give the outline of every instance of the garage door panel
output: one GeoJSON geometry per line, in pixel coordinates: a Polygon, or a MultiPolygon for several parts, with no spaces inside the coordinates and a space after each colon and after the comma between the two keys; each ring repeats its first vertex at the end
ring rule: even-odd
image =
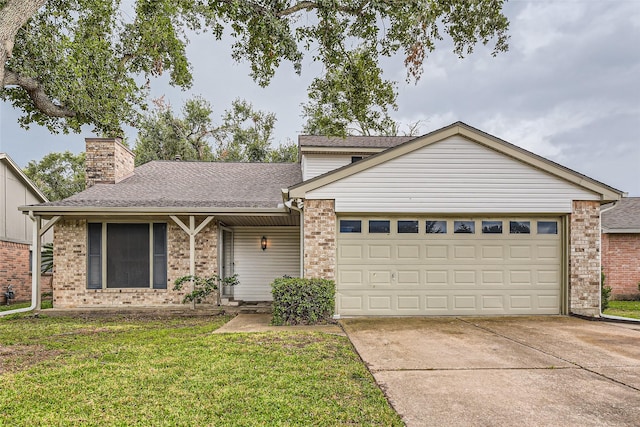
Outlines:
{"type": "Polygon", "coordinates": [[[554,235],[539,235],[534,232],[536,218],[515,218],[520,221],[529,221],[532,225],[530,234],[510,234],[509,219],[502,218],[503,233],[482,233],[481,219],[475,219],[476,234],[453,234],[453,219],[448,220],[448,234],[429,234],[425,232],[425,221],[443,219],[419,217],[419,233],[397,234],[396,220],[391,219],[391,232],[387,234],[368,234],[366,227],[361,234],[338,234],[337,297],[337,311],[343,315],[447,315],[556,314],[560,313],[561,264],[562,252],[561,233],[554,235]]]}
{"type": "Polygon", "coordinates": [[[459,260],[476,260],[476,247],[469,245],[455,245],[454,248],[454,259],[459,260]]]}
{"type": "Polygon", "coordinates": [[[418,286],[420,283],[420,270],[398,270],[397,275],[397,281],[398,285],[405,285],[418,286]]]}
{"type": "Polygon", "coordinates": [[[448,260],[448,251],[449,247],[446,245],[426,245],[426,256],[427,260],[432,260],[437,261],[448,260]]]}
{"type": "Polygon", "coordinates": [[[400,261],[407,260],[414,261],[420,259],[420,246],[416,244],[417,245],[412,245],[399,244],[397,247],[397,259],[400,261]]]}
{"type": "Polygon", "coordinates": [[[454,270],[453,273],[454,281],[453,285],[461,285],[476,284],[476,272],[468,270],[454,270]]]}
{"type": "Polygon", "coordinates": [[[368,245],[368,255],[369,259],[376,260],[391,260],[391,246],[388,244],[381,245],[377,244],[375,245],[368,245]]]}
{"type": "Polygon", "coordinates": [[[448,271],[444,270],[427,270],[426,273],[426,286],[437,285],[449,285],[448,276],[448,271]]]}

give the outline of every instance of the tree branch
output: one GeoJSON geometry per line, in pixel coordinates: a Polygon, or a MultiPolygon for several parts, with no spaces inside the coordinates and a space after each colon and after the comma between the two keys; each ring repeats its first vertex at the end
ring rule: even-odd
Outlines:
{"type": "Polygon", "coordinates": [[[33,102],[34,106],[40,111],[46,115],[53,117],[75,117],[77,113],[63,106],[54,103],[46,94],[40,82],[33,78],[21,76],[14,72],[5,68],[4,83],[3,81],[4,86],[16,85],[22,88],[26,91],[33,102]]]}
{"type": "Polygon", "coordinates": [[[8,0],[0,9],[0,82],[2,85],[0,88],[4,87],[5,73],[4,63],[11,57],[15,40],[16,34],[28,21],[46,2],[46,0],[8,0]]]}

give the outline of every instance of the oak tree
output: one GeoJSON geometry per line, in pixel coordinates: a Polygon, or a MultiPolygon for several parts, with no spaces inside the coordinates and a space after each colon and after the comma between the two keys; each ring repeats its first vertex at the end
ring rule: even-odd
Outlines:
{"type": "Polygon", "coordinates": [[[502,11],[505,0],[138,0],[131,2],[111,0],[0,0],[0,97],[22,111],[21,124],[39,123],[54,132],[78,131],[83,124],[92,124],[98,133],[108,136],[121,136],[123,124],[136,126],[140,111],[145,108],[148,89],[152,78],[168,73],[170,84],[187,89],[192,83],[191,67],[186,54],[187,37],[194,32],[210,32],[212,41],[232,42],[232,60],[250,64],[250,76],[260,85],[267,86],[282,63],[290,63],[298,74],[302,71],[303,60],[320,62],[325,70],[310,86],[311,99],[305,110],[312,127],[339,134],[354,124],[364,132],[372,132],[394,107],[397,93],[393,82],[385,79],[380,64],[381,57],[403,56],[409,81],[420,79],[425,58],[445,36],[450,39],[455,53],[460,56],[470,54],[476,45],[493,43],[493,54],[507,49],[508,22],[502,11]]]}

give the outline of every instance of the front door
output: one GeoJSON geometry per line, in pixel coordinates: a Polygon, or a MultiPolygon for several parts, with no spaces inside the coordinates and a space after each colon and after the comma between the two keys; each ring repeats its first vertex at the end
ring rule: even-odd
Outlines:
{"type": "MultiPolygon", "coordinates": [[[[234,238],[232,229],[221,227],[221,249],[220,253],[221,259],[220,265],[221,277],[225,278],[233,276],[234,272],[233,249],[233,242],[234,238]]],[[[224,298],[233,298],[233,286],[223,286],[221,290],[221,296],[224,298]]]]}

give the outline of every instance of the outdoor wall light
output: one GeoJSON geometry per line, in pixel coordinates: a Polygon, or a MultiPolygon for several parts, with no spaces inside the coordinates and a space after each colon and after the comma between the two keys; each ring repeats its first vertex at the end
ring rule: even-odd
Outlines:
{"type": "Polygon", "coordinates": [[[267,246],[267,238],[264,236],[262,236],[261,241],[261,247],[263,251],[266,250],[267,246]]]}

